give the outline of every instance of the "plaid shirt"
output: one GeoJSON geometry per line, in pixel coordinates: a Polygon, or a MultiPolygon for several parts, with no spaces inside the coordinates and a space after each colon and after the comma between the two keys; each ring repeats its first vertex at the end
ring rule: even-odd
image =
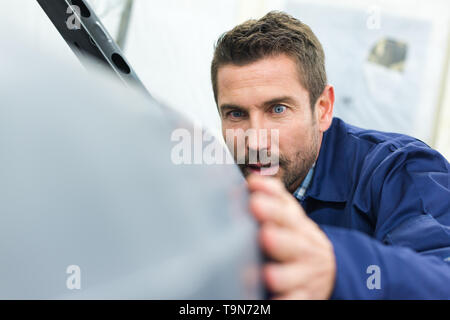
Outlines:
{"type": "Polygon", "coordinates": [[[293,196],[299,200],[301,202],[303,202],[307,188],[308,188],[311,182],[314,171],[315,165],[315,163],[314,163],[300,186],[293,194],[293,196]]]}

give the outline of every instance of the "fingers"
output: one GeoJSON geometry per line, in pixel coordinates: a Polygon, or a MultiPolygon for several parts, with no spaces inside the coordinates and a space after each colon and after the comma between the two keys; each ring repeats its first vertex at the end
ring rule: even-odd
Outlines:
{"type": "Polygon", "coordinates": [[[259,222],[267,222],[271,221],[277,224],[293,227],[295,223],[298,223],[300,219],[306,215],[296,199],[287,191],[282,183],[277,178],[255,175],[251,175],[248,179],[248,188],[251,193],[250,200],[250,210],[252,211],[259,222]]]}
{"type": "Polygon", "coordinates": [[[293,263],[274,264],[276,263],[269,264],[264,267],[263,271],[263,275],[266,283],[268,287],[272,292],[277,293],[291,292],[302,287],[308,280],[304,271],[304,268],[301,263],[297,262],[291,262],[293,263]]]}
{"type": "Polygon", "coordinates": [[[285,197],[287,192],[283,184],[278,179],[271,177],[257,175],[253,174],[247,178],[248,186],[250,192],[254,192],[258,191],[264,193],[268,195],[276,196],[285,197]]]}
{"type": "Polygon", "coordinates": [[[321,232],[315,223],[307,217],[303,209],[294,197],[288,192],[280,181],[272,177],[266,177],[254,175],[247,178],[250,194],[250,210],[261,225],[259,237],[261,245],[266,254],[277,262],[267,264],[263,269],[264,280],[269,290],[278,295],[276,299],[299,299],[324,298],[328,297],[333,281],[333,274],[336,270],[329,266],[331,261],[329,257],[334,257],[329,241],[321,232]]]}
{"type": "Polygon", "coordinates": [[[309,293],[305,290],[299,289],[295,290],[294,290],[287,293],[281,294],[277,296],[274,297],[273,300],[312,300],[315,298],[308,294],[309,293]]]}
{"type": "Polygon", "coordinates": [[[260,235],[260,239],[261,245],[264,251],[272,258],[280,262],[285,261],[294,261],[299,258],[304,250],[302,246],[301,239],[291,230],[286,228],[282,228],[270,223],[265,223],[261,228],[260,235]]]}
{"type": "Polygon", "coordinates": [[[299,228],[304,214],[303,210],[298,203],[286,201],[277,197],[268,196],[260,192],[255,192],[250,196],[249,209],[260,223],[273,223],[279,226],[292,229],[299,228]]]}

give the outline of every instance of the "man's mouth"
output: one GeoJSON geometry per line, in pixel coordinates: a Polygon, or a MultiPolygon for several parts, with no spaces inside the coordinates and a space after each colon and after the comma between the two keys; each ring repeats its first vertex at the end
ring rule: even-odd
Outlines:
{"type": "Polygon", "coordinates": [[[259,163],[255,164],[250,164],[246,165],[246,168],[252,173],[256,173],[262,175],[274,175],[278,172],[279,168],[279,165],[270,165],[272,164],[263,165],[259,163]]]}

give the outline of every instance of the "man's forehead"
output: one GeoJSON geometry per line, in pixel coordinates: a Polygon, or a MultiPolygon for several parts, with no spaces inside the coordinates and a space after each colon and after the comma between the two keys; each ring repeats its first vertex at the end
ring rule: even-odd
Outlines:
{"type": "Polygon", "coordinates": [[[218,84],[225,87],[229,87],[238,82],[248,82],[260,80],[269,81],[275,78],[283,79],[287,77],[294,78],[298,78],[298,69],[294,59],[284,54],[282,54],[275,56],[271,56],[263,58],[251,63],[243,65],[227,64],[220,67],[218,71],[218,84]]]}
{"type": "Polygon", "coordinates": [[[277,96],[283,95],[284,96],[288,95],[292,92],[306,91],[301,84],[298,71],[298,67],[293,58],[285,55],[279,55],[261,59],[246,65],[240,66],[232,64],[228,64],[220,67],[218,71],[217,83],[218,85],[218,96],[219,104],[233,102],[228,100],[238,98],[244,98],[255,99],[257,94],[263,100],[269,99],[273,96],[275,89],[277,96]],[[253,97],[245,97],[249,94],[253,95],[253,97]]]}

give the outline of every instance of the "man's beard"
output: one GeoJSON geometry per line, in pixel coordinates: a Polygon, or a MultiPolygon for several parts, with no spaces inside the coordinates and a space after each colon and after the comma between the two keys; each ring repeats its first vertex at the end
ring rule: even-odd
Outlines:
{"type": "Polygon", "coordinates": [[[287,161],[286,165],[283,169],[284,173],[282,177],[282,181],[288,191],[292,193],[299,187],[313,165],[316,160],[318,153],[318,140],[314,136],[311,147],[306,150],[297,152],[292,160],[285,160],[287,161]]]}
{"type": "MultiPolygon", "coordinates": [[[[307,149],[298,151],[293,157],[291,160],[279,153],[279,169],[283,171],[281,179],[287,190],[292,193],[298,188],[312,166],[316,160],[318,155],[319,135],[318,131],[313,128],[312,132],[311,143],[307,149]]],[[[248,154],[247,153],[244,164],[238,164],[238,165],[245,178],[252,173],[248,166],[249,162],[248,154]]]]}

